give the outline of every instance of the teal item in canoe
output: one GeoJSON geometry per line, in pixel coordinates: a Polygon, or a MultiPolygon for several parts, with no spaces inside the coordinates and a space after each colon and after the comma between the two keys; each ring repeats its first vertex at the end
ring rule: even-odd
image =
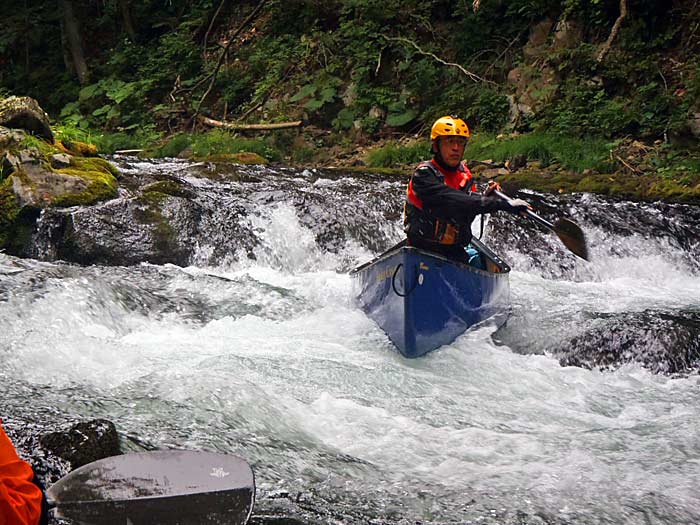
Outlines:
{"type": "Polygon", "coordinates": [[[473,239],[471,245],[478,253],[483,269],[448,259],[440,255],[405,245],[405,241],[396,245],[383,254],[351,272],[359,305],[385,332],[402,355],[413,359],[451,342],[469,328],[487,319],[493,319],[498,325],[504,322],[510,309],[509,266],[480,241],[473,239]]]}
{"type": "Polygon", "coordinates": [[[235,456],[207,452],[176,450],[126,454],[106,458],[78,468],[62,478],[47,490],[47,499],[55,517],[69,520],[73,523],[88,525],[131,525],[218,524],[244,525],[251,516],[255,497],[254,475],[249,465],[242,459],[235,456]]]}

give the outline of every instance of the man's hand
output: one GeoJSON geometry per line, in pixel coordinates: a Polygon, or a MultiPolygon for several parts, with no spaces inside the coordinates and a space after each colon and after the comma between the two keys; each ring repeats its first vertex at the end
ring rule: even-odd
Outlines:
{"type": "Polygon", "coordinates": [[[494,190],[502,191],[501,188],[500,184],[496,181],[492,180],[488,182],[488,185],[484,193],[487,196],[492,194],[494,190]]]}
{"type": "Polygon", "coordinates": [[[522,199],[512,199],[507,202],[511,207],[511,213],[525,215],[527,210],[533,207],[526,201],[522,199]]]}

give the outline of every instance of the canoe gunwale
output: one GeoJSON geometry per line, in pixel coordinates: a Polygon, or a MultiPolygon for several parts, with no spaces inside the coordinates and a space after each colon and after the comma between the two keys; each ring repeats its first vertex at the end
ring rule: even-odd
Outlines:
{"type": "Polygon", "coordinates": [[[390,258],[404,248],[409,251],[436,259],[444,263],[449,264],[468,271],[483,275],[487,275],[491,277],[503,276],[508,275],[511,269],[509,265],[505,262],[487,246],[477,239],[473,238],[471,243],[480,253],[488,258],[500,271],[496,272],[481,269],[460,261],[456,261],[437,253],[407,245],[407,243],[405,239],[369,261],[355,268],[349,272],[349,276],[354,276],[366,270],[382,260],[390,258]]]}

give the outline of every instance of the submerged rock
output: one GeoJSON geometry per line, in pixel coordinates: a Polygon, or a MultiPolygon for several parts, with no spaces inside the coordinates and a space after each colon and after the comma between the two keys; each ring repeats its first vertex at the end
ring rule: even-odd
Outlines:
{"type": "Polygon", "coordinates": [[[700,312],[695,311],[667,312],[648,310],[640,313],[599,314],[592,327],[555,349],[554,353],[560,357],[560,363],[564,366],[578,366],[591,369],[611,370],[627,363],[638,363],[653,372],[670,375],[685,374],[700,371],[700,312]]]}
{"type": "Polygon", "coordinates": [[[79,423],[65,430],[54,432],[41,436],[40,443],[49,452],[69,462],[72,470],[103,458],[121,454],[118,435],[114,423],[103,419],[98,419],[79,423]]]}
{"type": "Polygon", "coordinates": [[[30,463],[40,481],[47,487],[76,468],[94,461],[122,453],[118,434],[112,422],[102,419],[79,421],[70,421],[54,411],[50,414],[23,414],[14,416],[10,413],[3,414],[3,427],[13,442],[20,456],[30,463]]]}

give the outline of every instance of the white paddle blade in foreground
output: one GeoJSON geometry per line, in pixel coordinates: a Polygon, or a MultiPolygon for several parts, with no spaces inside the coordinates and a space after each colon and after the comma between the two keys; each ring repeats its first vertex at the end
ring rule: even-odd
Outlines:
{"type": "Polygon", "coordinates": [[[48,489],[47,497],[56,517],[68,519],[75,523],[90,525],[127,525],[220,524],[245,525],[252,512],[255,495],[254,475],[248,463],[239,457],[208,452],[173,450],[120,455],[97,461],[79,468],[62,478],[48,489]]]}

